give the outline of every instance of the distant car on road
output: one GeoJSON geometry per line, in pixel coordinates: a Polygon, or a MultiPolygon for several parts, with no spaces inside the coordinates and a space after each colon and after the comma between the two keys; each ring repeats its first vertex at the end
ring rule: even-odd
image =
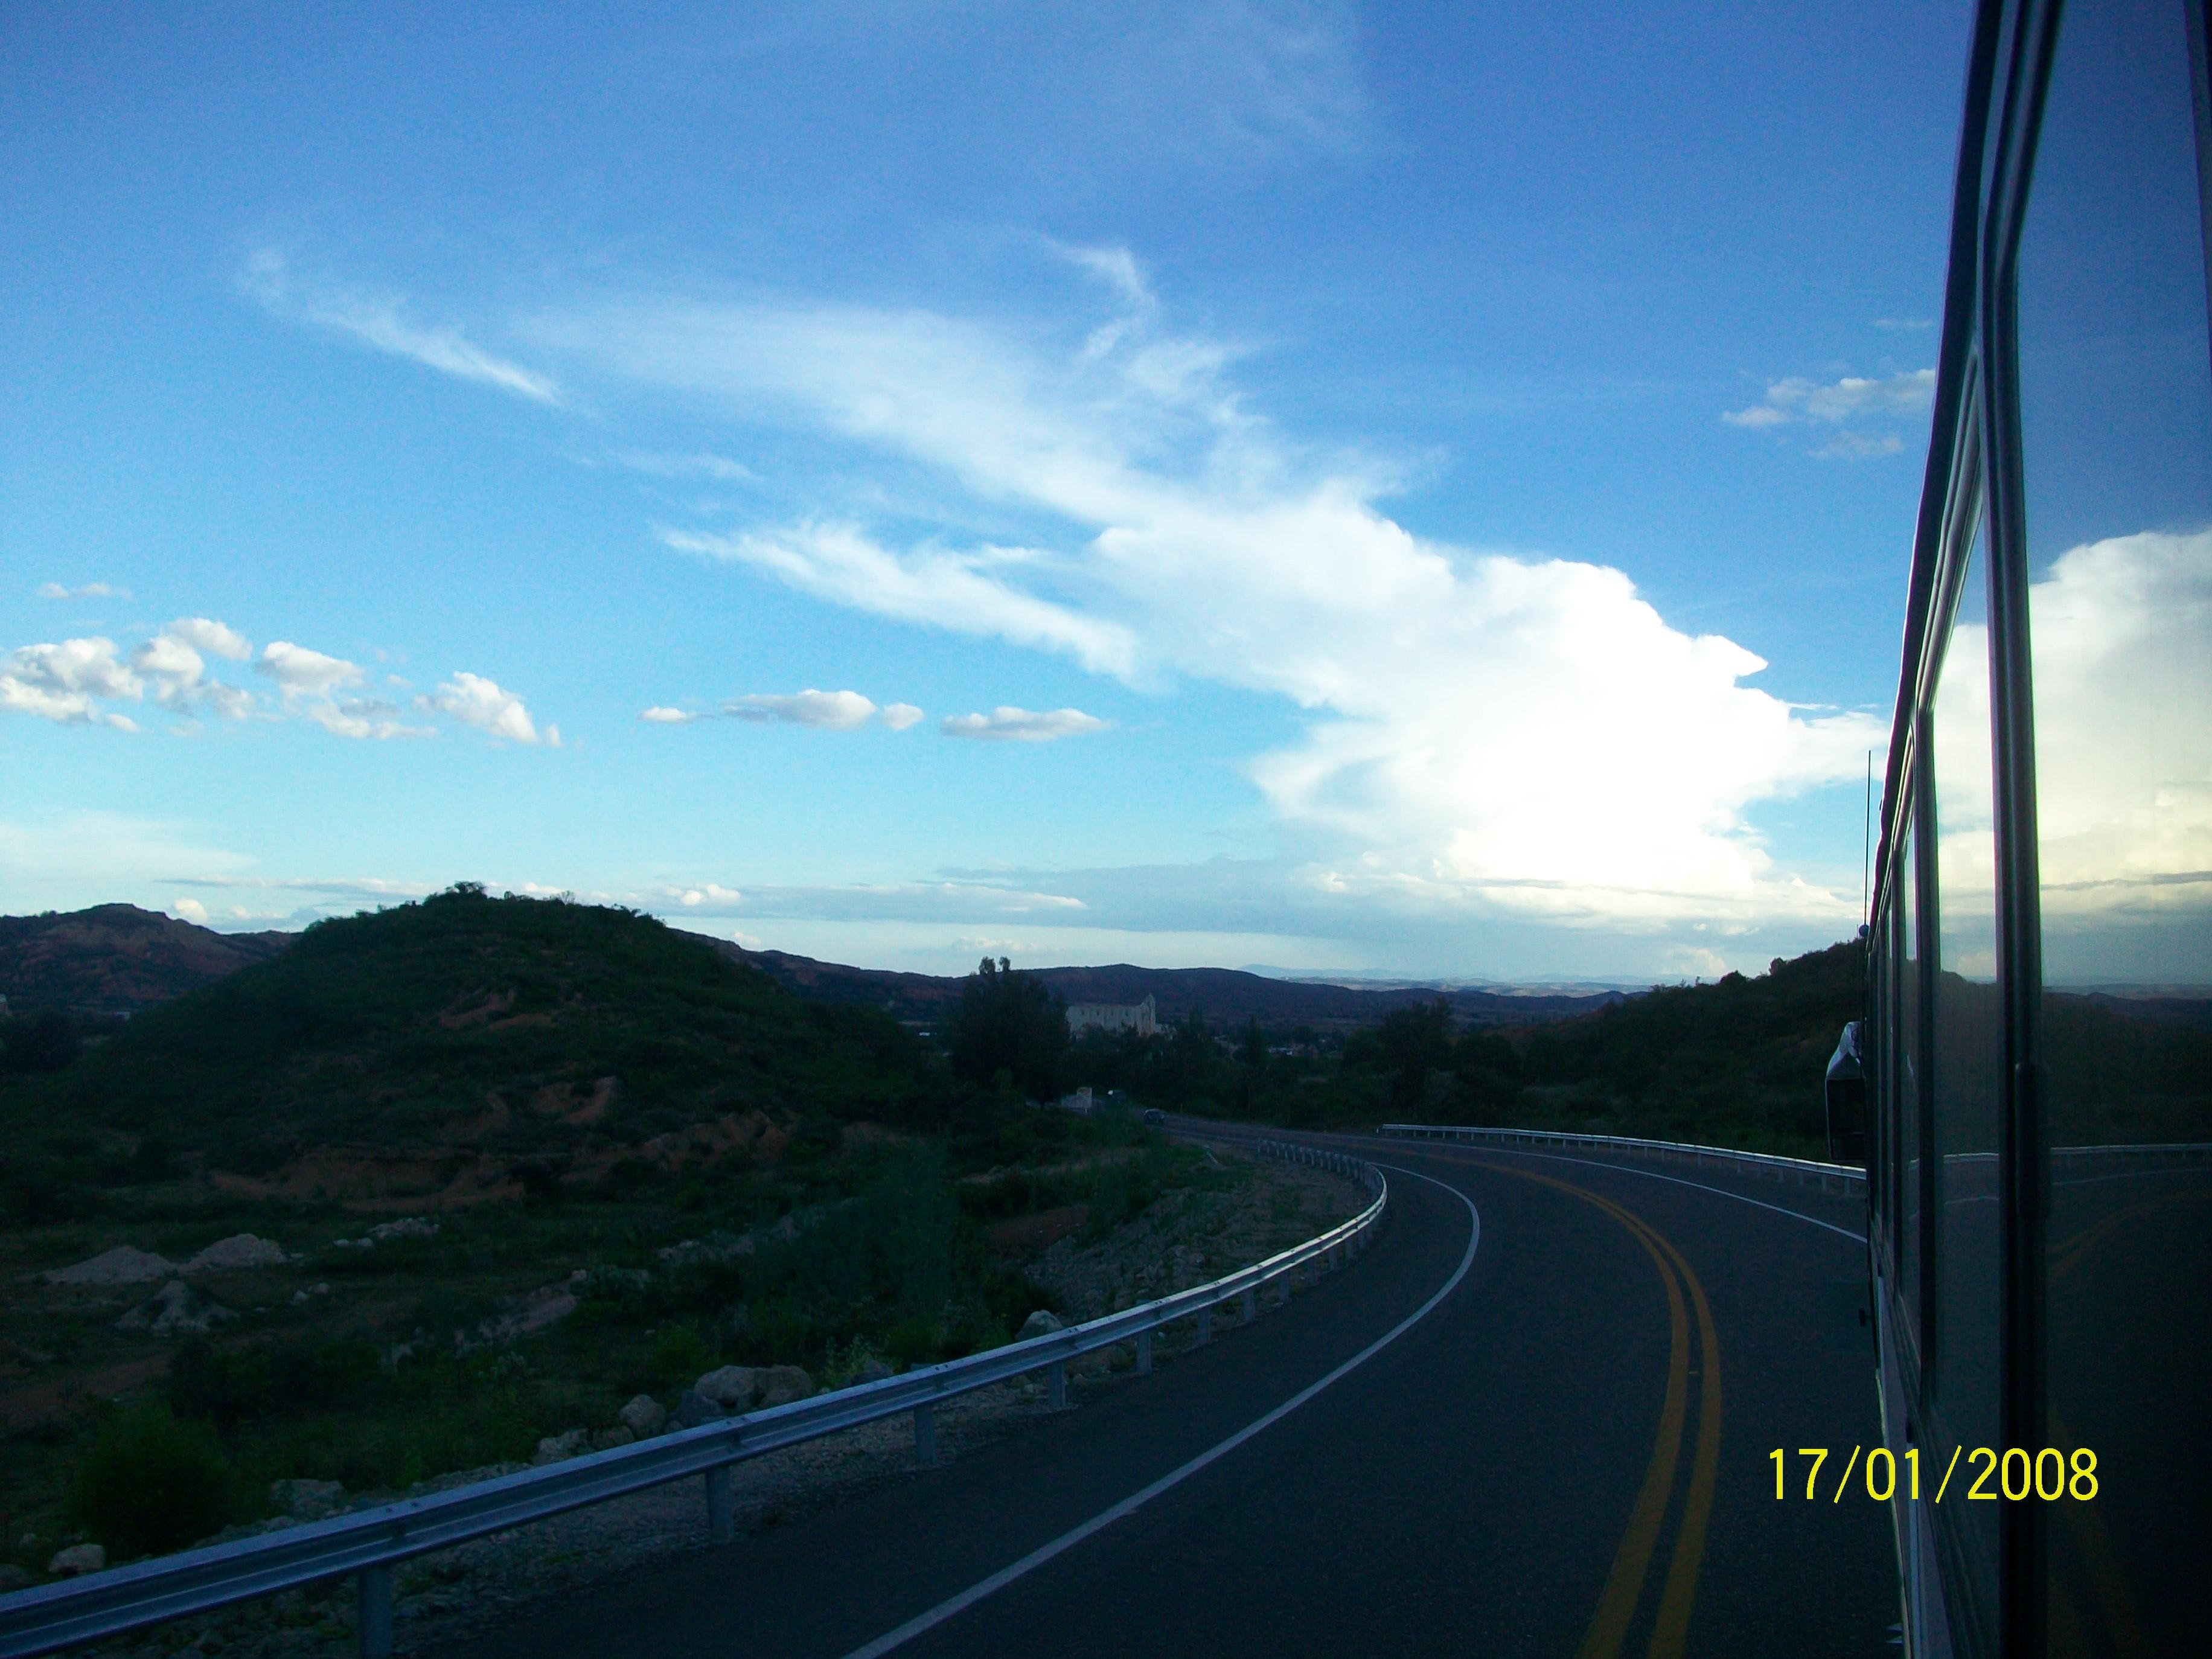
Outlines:
{"type": "Polygon", "coordinates": [[[1148,1109],[1142,1114],[1142,1121],[1147,1125],[1159,1125],[1164,1122],[1165,1114],[1159,1109],[1148,1109]]]}

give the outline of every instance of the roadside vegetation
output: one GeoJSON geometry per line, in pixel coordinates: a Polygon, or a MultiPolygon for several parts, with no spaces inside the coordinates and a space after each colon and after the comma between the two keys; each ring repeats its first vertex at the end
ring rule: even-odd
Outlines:
{"type": "MultiPolygon", "coordinates": [[[[949,1057],[880,1012],[811,1003],[646,916],[559,901],[489,897],[466,885],[416,904],[316,927],[284,952],[83,1042],[48,1018],[1,1034],[9,1060],[0,1085],[0,1533],[16,1566],[40,1574],[58,1544],[88,1538],[116,1559],[185,1544],[278,1507],[275,1481],[336,1481],[351,1493],[398,1491],[448,1473],[522,1461],[570,1425],[610,1425],[641,1394],[666,1403],[717,1366],[799,1366],[815,1386],[999,1345],[1061,1297],[1028,1270],[1055,1243],[1101,1239],[1162,1198],[1233,1178],[1119,1109],[1085,1117],[1025,1104],[1014,1066],[949,1057]],[[155,1259],[90,1272],[85,1264],[123,1246],[155,1259]]],[[[979,986],[981,1000],[1024,994],[1012,975],[979,986]]]]}
{"type": "Polygon", "coordinates": [[[1375,1026],[1338,1037],[1300,1027],[1216,1031],[1195,1013],[1155,1037],[1089,1036],[1071,1050],[1066,1067],[1073,1080],[1182,1111],[1309,1127],[1358,1127],[1389,1121],[1534,1127],[1677,1139],[1805,1156],[1824,1156],[1821,1079],[1843,1025],[1863,1012],[1863,951],[1848,942],[1772,965],[1756,979],[1733,973],[1714,984],[1659,988],[1584,1017],[1544,1024],[1487,1027],[1459,1024],[1443,1002],[1395,1011],[1375,1026]]]}

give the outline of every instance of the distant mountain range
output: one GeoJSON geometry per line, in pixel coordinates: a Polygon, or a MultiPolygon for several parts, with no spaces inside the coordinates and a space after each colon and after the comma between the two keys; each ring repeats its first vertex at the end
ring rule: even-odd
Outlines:
{"type": "MultiPolygon", "coordinates": [[[[17,1014],[55,1009],[84,1014],[137,1013],[222,978],[238,969],[278,955],[297,935],[285,933],[223,933],[127,904],[111,904],[72,913],[0,918],[0,992],[17,1014]]],[[[1619,989],[1523,991],[1395,983],[1370,988],[1312,980],[1291,980],[1227,969],[1153,969],[1115,963],[1103,967],[1040,969],[1035,973],[1067,1001],[1134,1004],[1152,995],[1164,1023],[1197,1009],[1214,1025],[1310,1025],[1334,1030],[1374,1024],[1395,1009],[1443,1000],[1462,1020],[1479,1024],[1521,1025],[1574,1017],[1624,1000],[1619,989]]],[[[798,994],[824,1002],[877,1007],[910,1022],[939,1019],[960,997],[963,978],[861,969],[774,951],[747,951],[730,942],[697,935],[727,958],[756,968],[798,994]]]]}
{"type": "Polygon", "coordinates": [[[135,1014],[280,953],[294,936],[283,933],[223,933],[127,904],[110,904],[76,912],[0,917],[0,992],[15,1014],[58,1011],[86,1015],[135,1014]]]}
{"type": "MultiPolygon", "coordinates": [[[[1226,969],[1153,969],[1115,963],[1101,967],[1045,968],[1032,971],[1066,1001],[1131,1005],[1152,996],[1163,1023],[1196,1010],[1214,1024],[1310,1025],[1327,1030],[1374,1024],[1397,1009],[1443,1000],[1462,1020],[1479,1024],[1520,1025],[1571,1018],[1625,1000],[1620,990],[1532,994],[1466,988],[1396,984],[1381,989],[1316,981],[1290,981],[1226,969]]],[[[963,979],[858,969],[772,951],[753,951],[717,940],[724,954],[763,970],[796,991],[823,1000],[874,1006],[909,1021],[939,1018],[960,997],[963,979]]]]}

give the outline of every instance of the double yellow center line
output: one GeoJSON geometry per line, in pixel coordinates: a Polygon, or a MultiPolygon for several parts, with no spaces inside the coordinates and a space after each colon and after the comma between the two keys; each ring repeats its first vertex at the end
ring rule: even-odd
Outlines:
{"type": "Polygon", "coordinates": [[[1659,1272],[1668,1301],[1671,1339],[1667,1384],[1648,1470],[1577,1659],[1616,1659],[1627,1639],[1664,1528],[1687,1427],[1690,1382],[1690,1317],[1694,1312],[1698,1340],[1697,1430],[1688,1484],[1648,1644],[1649,1659],[1680,1659],[1683,1653],[1717,1482],[1722,1408],[1719,1348],[1716,1327],[1703,1285],[1680,1253],[1666,1237],[1615,1201],[1574,1183],[1516,1167],[1446,1153],[1443,1161],[1473,1164],[1550,1187],[1591,1204],[1617,1221],[1645,1251],[1659,1272]]]}

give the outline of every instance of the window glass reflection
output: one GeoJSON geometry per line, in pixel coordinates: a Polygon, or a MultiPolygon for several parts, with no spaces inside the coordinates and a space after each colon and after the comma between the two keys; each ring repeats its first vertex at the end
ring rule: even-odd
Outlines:
{"type": "Polygon", "coordinates": [[[1919,1007],[1921,990],[1918,964],[1917,874],[1918,832],[1916,821],[1908,823],[1897,873],[1899,959],[1898,993],[1898,1064],[1897,1096],[1902,1170],[1898,1200],[1898,1284],[1907,1312],[1904,1332],[1915,1365],[1921,1352],[1923,1297],[1921,1282],[1923,1159],[1922,1142],[1923,1112],[1920,1089],[1919,1007]]]}
{"type": "MultiPolygon", "coordinates": [[[[2002,1015],[1996,981],[1996,884],[1990,647],[1987,618],[1987,557],[1978,529],[1965,570],[1929,720],[1935,813],[1936,973],[1932,1007],[1929,1091],[1935,1145],[1933,1350],[1936,1458],[1948,1466],[1953,1447],[1999,1444],[1998,1316],[2002,1279],[1998,1132],[2002,1073],[2002,1015]]],[[[1994,1609],[1996,1565],[1996,1517],[1990,1505],[1967,1505],[1945,1514],[1984,1609],[1994,1609]]]]}
{"type": "Polygon", "coordinates": [[[2047,1265],[2050,1433],[2057,1443],[2095,1449],[2107,1500],[2057,1508],[2050,1521],[2049,1645],[2064,1654],[2193,1653],[2211,1611],[2203,1566],[2212,1541],[2212,1179],[2174,1148],[2212,1144],[2212,342],[2208,340],[2195,115],[2180,0],[2069,0],[2063,15],[2019,270],[2019,338],[2043,933],[2045,1115],[2052,1154],[2047,1265]]]}

